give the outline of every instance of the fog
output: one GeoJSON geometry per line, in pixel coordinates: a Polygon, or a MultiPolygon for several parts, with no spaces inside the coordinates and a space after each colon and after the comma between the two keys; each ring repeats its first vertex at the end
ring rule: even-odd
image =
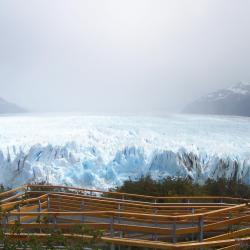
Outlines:
{"type": "Polygon", "coordinates": [[[149,0],[53,0],[0,0],[0,96],[31,111],[44,111],[121,112],[178,112],[187,103],[206,93],[231,85],[240,81],[250,81],[250,1],[246,0],[149,0]]]}

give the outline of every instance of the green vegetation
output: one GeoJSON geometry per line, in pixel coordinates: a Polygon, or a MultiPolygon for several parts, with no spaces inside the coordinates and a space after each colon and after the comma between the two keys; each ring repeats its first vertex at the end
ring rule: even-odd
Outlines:
{"type": "MultiPolygon", "coordinates": [[[[29,233],[26,240],[21,240],[20,235],[23,231],[20,224],[17,222],[7,230],[9,231],[7,232],[17,237],[12,238],[8,237],[5,233],[5,229],[2,227],[0,227],[0,249],[10,250],[19,249],[30,249],[34,250],[51,249],[49,250],[57,249],[78,250],[88,248],[95,250],[96,249],[100,249],[98,246],[100,239],[104,233],[99,230],[95,230],[83,225],[75,226],[72,229],[72,237],[65,237],[63,233],[60,229],[47,230],[43,230],[43,233],[46,233],[48,236],[41,241],[41,239],[29,233]],[[88,235],[93,237],[89,241],[82,238],[77,238],[73,237],[75,234],[80,235],[88,235]]],[[[0,213],[1,220],[4,214],[0,213]]]]}
{"type": "Polygon", "coordinates": [[[111,190],[112,191],[129,193],[145,195],[160,196],[173,196],[177,195],[192,196],[198,195],[217,196],[225,196],[238,197],[250,199],[250,186],[247,185],[239,181],[224,179],[226,178],[221,178],[216,180],[208,179],[203,185],[196,183],[191,180],[187,178],[173,178],[169,177],[162,180],[157,181],[153,180],[150,176],[146,176],[134,181],[130,180],[125,181],[122,186],[111,190]]]}
{"type": "Polygon", "coordinates": [[[7,191],[7,190],[1,183],[0,188],[0,193],[7,191]]]}

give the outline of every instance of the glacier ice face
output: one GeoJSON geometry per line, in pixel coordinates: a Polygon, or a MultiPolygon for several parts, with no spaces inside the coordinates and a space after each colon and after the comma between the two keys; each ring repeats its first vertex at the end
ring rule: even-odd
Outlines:
{"type": "Polygon", "coordinates": [[[210,116],[178,115],[171,115],[164,117],[139,117],[129,116],[125,117],[111,116],[90,116],[78,114],[72,115],[63,114],[59,115],[37,115],[33,115],[0,117],[0,182],[7,186],[15,186],[30,182],[47,181],[51,183],[103,189],[121,185],[123,181],[129,178],[136,179],[143,175],[149,174],[154,178],[159,179],[168,176],[184,176],[189,177],[198,182],[202,182],[206,179],[222,177],[240,179],[250,184],[250,118],[210,116]]]}

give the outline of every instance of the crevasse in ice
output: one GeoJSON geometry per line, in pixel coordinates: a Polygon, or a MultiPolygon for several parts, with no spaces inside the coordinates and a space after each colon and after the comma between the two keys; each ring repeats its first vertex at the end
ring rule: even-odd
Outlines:
{"type": "Polygon", "coordinates": [[[178,115],[170,115],[162,117],[128,116],[94,116],[77,114],[41,115],[34,115],[0,117],[0,183],[9,186],[15,186],[29,182],[47,181],[51,183],[105,189],[119,185],[128,178],[135,179],[143,175],[150,174],[153,178],[158,179],[168,176],[182,176],[189,177],[198,182],[202,182],[208,178],[215,178],[222,177],[239,179],[250,184],[250,118],[237,117],[178,115]]]}

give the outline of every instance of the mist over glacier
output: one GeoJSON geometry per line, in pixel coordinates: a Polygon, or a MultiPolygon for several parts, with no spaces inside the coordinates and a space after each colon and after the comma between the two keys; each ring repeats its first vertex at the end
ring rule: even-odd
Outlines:
{"type": "Polygon", "coordinates": [[[208,178],[224,177],[238,179],[250,184],[250,118],[219,116],[171,115],[162,117],[130,116],[97,116],[78,114],[38,114],[28,115],[6,116],[0,117],[0,183],[9,186],[15,186],[29,182],[40,181],[47,181],[51,183],[105,189],[119,185],[128,178],[136,179],[143,175],[150,174],[153,178],[158,179],[168,176],[182,176],[189,177],[198,182],[202,182],[208,178]]]}

